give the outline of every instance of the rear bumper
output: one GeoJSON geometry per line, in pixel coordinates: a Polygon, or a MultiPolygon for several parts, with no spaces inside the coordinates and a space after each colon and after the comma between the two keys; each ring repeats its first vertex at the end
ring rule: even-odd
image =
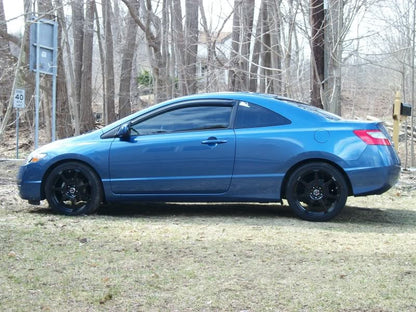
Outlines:
{"type": "Polygon", "coordinates": [[[386,167],[370,168],[365,168],[355,169],[347,173],[351,182],[353,195],[355,196],[374,195],[381,194],[385,192],[395,185],[399,179],[401,167],[397,164],[398,165],[394,165],[386,167]]]}

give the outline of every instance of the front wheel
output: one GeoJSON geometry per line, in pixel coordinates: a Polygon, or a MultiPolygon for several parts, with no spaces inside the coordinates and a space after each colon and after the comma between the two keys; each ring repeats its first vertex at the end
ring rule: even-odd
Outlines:
{"type": "Polygon", "coordinates": [[[96,211],[100,204],[102,196],[101,186],[99,179],[93,170],[89,167],[81,163],[75,162],[69,162],[56,166],[50,173],[47,178],[45,185],[45,192],[46,198],[52,210],[58,213],[68,215],[73,215],[90,214],[96,211]]]}
{"type": "Polygon", "coordinates": [[[290,206],[298,217],[310,221],[326,221],[336,216],[344,208],[348,194],[348,188],[343,175],[334,167],[326,163],[309,163],[297,168],[291,175],[287,183],[286,192],[286,197],[290,206]]]}

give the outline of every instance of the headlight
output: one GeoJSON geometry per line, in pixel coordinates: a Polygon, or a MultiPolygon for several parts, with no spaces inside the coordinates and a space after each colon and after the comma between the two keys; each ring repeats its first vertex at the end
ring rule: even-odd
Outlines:
{"type": "Polygon", "coordinates": [[[46,157],[47,155],[46,153],[42,153],[38,152],[34,151],[36,152],[32,152],[28,157],[26,161],[27,164],[31,163],[35,163],[46,157]]]}

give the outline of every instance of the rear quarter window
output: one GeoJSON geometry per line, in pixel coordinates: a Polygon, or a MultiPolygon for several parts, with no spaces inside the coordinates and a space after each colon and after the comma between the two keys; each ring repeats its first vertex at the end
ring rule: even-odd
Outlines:
{"type": "Polygon", "coordinates": [[[320,116],[329,120],[337,121],[342,119],[341,117],[337,115],[324,110],[311,105],[306,104],[296,103],[295,105],[300,108],[307,111],[315,113],[315,114],[320,116]]]}
{"type": "Polygon", "coordinates": [[[244,128],[268,127],[273,126],[286,125],[291,123],[291,121],[283,116],[279,114],[264,107],[254,104],[246,102],[240,102],[238,106],[236,118],[235,123],[235,128],[239,129],[244,128]]]}

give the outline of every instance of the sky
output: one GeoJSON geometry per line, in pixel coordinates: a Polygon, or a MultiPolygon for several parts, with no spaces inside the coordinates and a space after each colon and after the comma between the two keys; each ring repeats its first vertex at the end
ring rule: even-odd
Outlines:
{"type": "MultiPolygon", "coordinates": [[[[8,22],[8,29],[9,33],[17,33],[22,32],[22,28],[24,23],[23,10],[23,0],[3,0],[4,7],[6,18],[8,22]]],[[[211,16],[211,22],[214,29],[219,26],[221,18],[225,18],[229,13],[233,5],[233,0],[204,0],[204,6],[207,17],[209,20],[211,16]]],[[[226,28],[231,28],[231,20],[226,28]]]]}
{"type": "Polygon", "coordinates": [[[7,23],[9,33],[17,33],[22,31],[22,25],[24,24],[23,9],[23,0],[3,0],[3,2],[7,23]]]}

